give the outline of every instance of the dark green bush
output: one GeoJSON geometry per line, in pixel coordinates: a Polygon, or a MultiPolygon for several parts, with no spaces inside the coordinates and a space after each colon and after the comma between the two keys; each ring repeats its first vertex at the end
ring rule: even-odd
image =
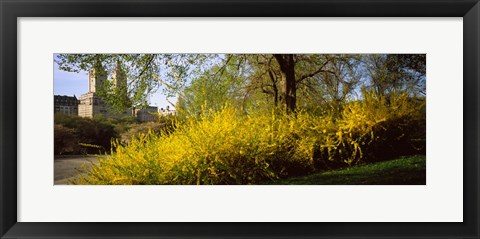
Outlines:
{"type": "Polygon", "coordinates": [[[114,125],[107,121],[100,119],[92,119],[69,115],[59,114],[55,114],[54,120],[56,125],[62,126],[64,130],[55,131],[55,139],[56,147],[60,147],[62,134],[65,129],[72,134],[78,147],[73,147],[74,150],[67,151],[71,154],[86,153],[93,154],[110,151],[112,139],[118,138],[118,135],[115,131],[114,125]]]}
{"type": "Polygon", "coordinates": [[[80,150],[80,146],[78,143],[78,138],[77,138],[73,129],[65,127],[65,126],[59,124],[55,124],[54,127],[54,155],[70,154],[81,151],[80,150]]]}

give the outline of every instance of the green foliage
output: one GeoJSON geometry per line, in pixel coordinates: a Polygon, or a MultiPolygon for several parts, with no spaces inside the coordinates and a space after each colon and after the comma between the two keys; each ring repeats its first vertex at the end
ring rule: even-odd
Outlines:
{"type": "MultiPolygon", "coordinates": [[[[121,84],[117,87],[111,80],[107,80],[99,87],[97,87],[97,93],[101,98],[105,102],[109,105],[108,109],[109,113],[114,114],[119,114],[123,113],[127,110],[132,108],[132,102],[129,97],[128,92],[127,86],[125,84],[121,84]]],[[[146,103],[142,104],[146,106],[146,103]]]]}
{"type": "Polygon", "coordinates": [[[370,83],[369,87],[375,90],[378,95],[388,96],[391,94],[398,94],[398,92],[404,92],[409,94],[418,96],[419,95],[424,96],[426,92],[426,55],[422,54],[373,54],[364,56],[365,67],[368,73],[367,76],[369,79],[370,83]]]}
{"type": "Polygon", "coordinates": [[[78,142],[78,140],[73,129],[65,127],[64,126],[59,124],[55,124],[54,127],[54,155],[70,154],[72,153],[79,152],[80,148],[78,142]]]}
{"type": "Polygon", "coordinates": [[[80,153],[91,153],[95,154],[101,151],[109,151],[111,147],[111,140],[118,137],[113,124],[101,117],[97,117],[93,119],[61,114],[55,114],[54,122],[56,124],[54,137],[55,139],[55,151],[59,153],[61,152],[73,154],[80,153]],[[62,143],[62,138],[68,138],[68,144],[62,143]],[[89,145],[101,146],[100,148],[87,146],[89,145]]]}
{"type": "Polygon", "coordinates": [[[403,93],[388,99],[373,93],[364,91],[365,98],[361,101],[352,102],[345,107],[339,119],[330,115],[316,116],[300,111],[296,115],[286,114],[273,110],[269,113],[263,112],[254,112],[247,115],[232,106],[225,106],[220,111],[206,110],[199,116],[187,118],[182,124],[177,122],[175,131],[168,133],[154,133],[150,131],[135,138],[127,145],[116,144],[116,151],[109,157],[100,161],[89,170],[88,176],[82,176],[81,182],[88,184],[256,184],[287,177],[306,175],[331,168],[343,167],[369,161],[383,160],[400,155],[425,153],[425,100],[412,98],[403,93]]]}
{"type": "Polygon", "coordinates": [[[182,98],[178,104],[180,110],[189,115],[197,115],[205,109],[211,109],[218,112],[225,104],[230,104],[238,107],[242,105],[241,94],[241,89],[244,83],[244,79],[241,75],[243,70],[237,68],[232,64],[234,56],[229,56],[226,61],[225,65],[216,65],[196,78],[193,79],[188,87],[184,88],[182,92],[182,98]]]}

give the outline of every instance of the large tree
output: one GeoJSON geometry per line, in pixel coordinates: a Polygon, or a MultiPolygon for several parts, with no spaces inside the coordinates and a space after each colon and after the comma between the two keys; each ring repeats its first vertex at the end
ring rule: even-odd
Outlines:
{"type": "Polygon", "coordinates": [[[278,63],[280,68],[281,74],[281,91],[284,95],[286,111],[289,113],[294,112],[296,108],[296,100],[297,84],[295,76],[295,63],[294,54],[273,54],[278,63]]]}
{"type": "Polygon", "coordinates": [[[413,95],[425,95],[426,91],[426,55],[422,54],[374,54],[372,55],[365,55],[363,59],[367,70],[370,81],[370,87],[374,89],[376,93],[387,97],[391,94],[397,92],[404,92],[413,95]]]}
{"type": "Polygon", "coordinates": [[[260,88],[262,92],[267,94],[273,97],[273,101],[275,106],[280,104],[284,105],[286,112],[289,113],[295,112],[297,105],[297,96],[298,86],[319,74],[327,72],[325,67],[328,60],[324,57],[320,55],[310,54],[299,55],[295,54],[264,54],[262,55],[254,55],[253,60],[251,56],[248,64],[251,64],[254,72],[252,85],[260,88]]]}

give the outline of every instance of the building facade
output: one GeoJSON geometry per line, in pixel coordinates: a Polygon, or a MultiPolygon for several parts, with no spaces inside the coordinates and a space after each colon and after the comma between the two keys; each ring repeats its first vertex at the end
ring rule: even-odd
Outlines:
{"type": "Polygon", "coordinates": [[[60,95],[54,95],[54,113],[61,113],[69,115],[78,115],[78,106],[79,102],[74,94],[73,98],[72,96],[60,95]]]}
{"type": "MultiPolygon", "coordinates": [[[[116,117],[131,116],[132,114],[131,110],[128,110],[123,113],[119,113],[113,114],[110,109],[109,105],[104,102],[100,96],[98,92],[100,88],[104,86],[107,80],[107,72],[102,68],[98,67],[89,71],[89,92],[86,93],[80,96],[79,100],[78,111],[78,116],[92,118],[97,115],[101,115],[105,117],[116,117]]],[[[122,97],[128,97],[127,92],[127,81],[126,76],[119,63],[112,72],[112,81],[115,88],[121,89],[115,93],[122,94],[122,97]]]]}
{"type": "Polygon", "coordinates": [[[101,87],[107,79],[107,74],[105,70],[101,68],[95,68],[89,71],[89,91],[86,93],[81,95],[79,99],[78,112],[78,116],[92,118],[96,115],[101,115],[108,116],[108,110],[107,106],[98,95],[97,91],[97,87],[101,87]]]}
{"type": "Polygon", "coordinates": [[[147,108],[141,109],[136,109],[133,111],[134,115],[139,122],[143,122],[154,121],[158,118],[158,107],[154,106],[148,106],[147,108]]]}
{"type": "MultiPolygon", "coordinates": [[[[136,117],[138,121],[142,122],[153,121],[157,119],[158,112],[158,108],[154,106],[149,106],[144,109],[129,109],[122,113],[116,113],[114,114],[109,110],[110,106],[104,102],[97,92],[103,86],[107,80],[107,72],[102,68],[89,70],[89,92],[86,93],[80,96],[78,106],[78,116],[92,118],[97,115],[101,115],[105,117],[119,117],[132,116],[136,117]]],[[[128,90],[127,77],[119,62],[118,61],[116,66],[111,73],[112,83],[116,94],[119,94],[120,97],[125,100],[129,100],[128,95],[128,90]]]]}
{"type": "Polygon", "coordinates": [[[82,117],[85,117],[92,118],[96,115],[102,115],[106,117],[110,117],[108,110],[108,106],[102,101],[101,97],[100,97],[93,92],[88,92],[88,93],[81,95],[79,99],[78,111],[78,115],[82,117]]]}

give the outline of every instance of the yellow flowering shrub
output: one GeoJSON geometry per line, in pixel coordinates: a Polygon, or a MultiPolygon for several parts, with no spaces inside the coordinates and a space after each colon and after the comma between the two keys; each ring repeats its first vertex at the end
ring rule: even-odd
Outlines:
{"type": "Polygon", "coordinates": [[[81,177],[80,183],[91,184],[248,184],[261,182],[287,176],[304,174],[313,171],[311,152],[314,148],[303,145],[304,139],[299,140],[308,123],[308,116],[301,114],[294,116],[270,114],[240,115],[234,107],[227,106],[217,112],[209,111],[197,118],[188,119],[177,127],[176,131],[170,134],[155,134],[151,132],[132,139],[128,145],[115,144],[116,150],[107,159],[102,159],[88,170],[88,175],[81,177]],[[294,150],[303,147],[303,151],[294,150]]]}
{"type": "Polygon", "coordinates": [[[418,99],[410,97],[406,94],[393,94],[388,97],[376,95],[374,92],[363,91],[364,100],[353,102],[345,106],[340,118],[335,121],[330,120],[330,128],[325,130],[326,134],[325,137],[321,138],[320,148],[318,152],[320,159],[344,163],[349,165],[357,163],[363,160],[372,161],[385,160],[402,155],[415,154],[424,154],[425,150],[426,118],[425,99],[418,99]]]}
{"type": "Polygon", "coordinates": [[[304,175],[331,167],[336,167],[354,164],[362,161],[377,160],[389,156],[420,152],[424,150],[425,118],[425,102],[400,94],[387,99],[364,91],[365,100],[347,103],[340,118],[329,116],[316,116],[303,112],[289,115],[273,112],[268,113],[257,112],[246,115],[231,106],[226,106],[218,111],[206,111],[197,117],[188,118],[175,126],[176,130],[171,133],[155,133],[151,132],[134,137],[127,145],[114,144],[115,151],[87,170],[88,174],[81,176],[79,183],[86,184],[257,184],[280,178],[304,175]]]}

